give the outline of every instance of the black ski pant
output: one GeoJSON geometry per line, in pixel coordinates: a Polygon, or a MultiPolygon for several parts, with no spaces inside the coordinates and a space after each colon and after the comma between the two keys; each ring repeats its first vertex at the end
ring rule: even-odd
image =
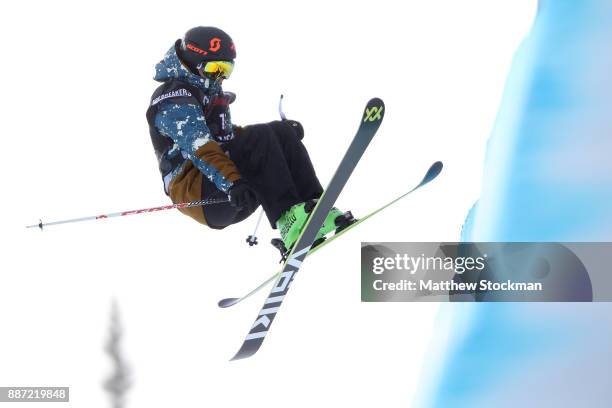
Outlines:
{"type": "MultiPolygon", "coordinates": [[[[255,191],[259,202],[262,206],[272,227],[275,228],[275,223],[282,213],[294,205],[321,196],[323,189],[318,179],[307,151],[293,127],[281,120],[268,123],[252,125],[238,129],[234,139],[224,144],[223,148],[236,165],[242,176],[255,191]]],[[[246,210],[239,210],[226,203],[203,206],[206,223],[213,228],[222,228],[241,221],[248,217],[251,213],[246,210]]],[[[202,177],[202,199],[220,197],[225,194],[219,190],[206,177],[202,177]]]]}

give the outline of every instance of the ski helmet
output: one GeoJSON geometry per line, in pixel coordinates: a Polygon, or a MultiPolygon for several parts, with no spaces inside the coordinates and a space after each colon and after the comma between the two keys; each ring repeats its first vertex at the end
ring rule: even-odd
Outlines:
{"type": "Polygon", "coordinates": [[[205,27],[199,26],[188,30],[182,40],[177,40],[177,52],[181,60],[192,73],[197,74],[199,66],[208,61],[233,61],[236,56],[235,46],[230,36],[221,29],[214,27],[205,27]]]}

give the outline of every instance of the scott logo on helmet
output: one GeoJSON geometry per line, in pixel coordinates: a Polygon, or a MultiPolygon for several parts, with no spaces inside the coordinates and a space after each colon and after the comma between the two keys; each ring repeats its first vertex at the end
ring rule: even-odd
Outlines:
{"type": "Polygon", "coordinates": [[[217,37],[215,37],[210,40],[210,42],[208,50],[204,50],[191,43],[186,44],[186,48],[192,51],[202,55],[208,55],[208,52],[216,52],[220,50],[221,48],[221,39],[217,37]]]}
{"type": "Polygon", "coordinates": [[[210,44],[209,51],[215,52],[219,50],[221,47],[221,41],[219,38],[215,37],[210,40],[210,44]]]}
{"type": "Polygon", "coordinates": [[[192,44],[188,43],[186,46],[186,48],[194,52],[198,53],[202,55],[207,55],[208,53],[208,52],[192,44]]]}

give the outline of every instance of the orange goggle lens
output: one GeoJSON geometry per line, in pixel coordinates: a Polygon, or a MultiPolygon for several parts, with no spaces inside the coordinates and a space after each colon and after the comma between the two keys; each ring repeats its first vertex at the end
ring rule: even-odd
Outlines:
{"type": "Polygon", "coordinates": [[[220,76],[226,79],[229,78],[233,70],[234,65],[233,62],[227,61],[209,61],[204,63],[200,69],[202,73],[209,76],[218,77],[220,76]]]}

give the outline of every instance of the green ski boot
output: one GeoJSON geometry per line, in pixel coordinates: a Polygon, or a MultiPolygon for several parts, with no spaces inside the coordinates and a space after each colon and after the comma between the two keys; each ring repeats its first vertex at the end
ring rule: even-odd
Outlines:
{"type": "MultiPolygon", "coordinates": [[[[276,238],[271,241],[272,245],[281,251],[281,262],[284,260],[287,254],[298,239],[303,228],[307,221],[310,214],[316,205],[317,201],[316,199],[292,206],[289,210],[285,211],[277,221],[276,226],[280,232],[281,238],[276,238]]],[[[356,221],[350,212],[343,213],[334,206],[327,216],[314,241],[313,248],[324,240],[326,235],[333,231],[337,233],[351,224],[356,221]]]]}
{"type": "Polygon", "coordinates": [[[273,240],[273,245],[279,248],[280,252],[286,252],[291,249],[293,245],[297,240],[309,216],[309,212],[312,210],[313,206],[309,201],[304,203],[296,204],[283,213],[281,215],[276,224],[281,236],[281,240],[284,247],[284,251],[280,246],[281,242],[277,240],[273,240]]]}
{"type": "Polygon", "coordinates": [[[337,207],[332,207],[324,222],[315,239],[315,246],[320,243],[324,239],[326,235],[333,231],[336,233],[340,231],[356,221],[350,211],[344,212],[340,211],[337,207]]]}

